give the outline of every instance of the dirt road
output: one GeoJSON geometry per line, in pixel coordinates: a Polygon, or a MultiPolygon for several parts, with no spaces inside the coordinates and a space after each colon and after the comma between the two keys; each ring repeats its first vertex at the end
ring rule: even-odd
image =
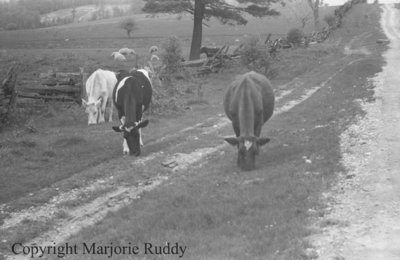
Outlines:
{"type": "Polygon", "coordinates": [[[341,148],[343,155],[343,163],[349,171],[339,182],[331,193],[326,195],[326,199],[331,205],[330,214],[323,219],[327,225],[322,236],[318,236],[315,240],[318,250],[319,259],[369,259],[373,260],[382,259],[388,260],[400,259],[400,131],[400,79],[398,74],[400,70],[400,28],[398,27],[400,16],[399,10],[390,5],[384,5],[382,9],[381,25],[386,35],[390,40],[390,48],[384,55],[386,63],[382,71],[372,80],[375,87],[375,103],[361,104],[367,115],[349,128],[341,137],[341,148]]]}

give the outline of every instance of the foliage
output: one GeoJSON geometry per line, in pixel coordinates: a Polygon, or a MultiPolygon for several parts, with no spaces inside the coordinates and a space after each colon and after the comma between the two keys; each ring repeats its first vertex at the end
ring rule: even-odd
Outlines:
{"type": "Polygon", "coordinates": [[[116,17],[122,16],[124,13],[124,11],[117,6],[114,6],[112,10],[113,10],[113,16],[116,17]]]}
{"type": "MultiPolygon", "coordinates": [[[[246,7],[233,5],[221,0],[203,0],[204,5],[204,19],[209,20],[212,16],[218,19],[223,23],[245,25],[247,21],[243,14],[246,13],[256,17],[279,15],[279,12],[271,8],[271,4],[278,3],[284,3],[280,0],[269,0],[265,1],[253,0],[239,0],[238,2],[242,4],[250,4],[246,7]]],[[[161,1],[157,0],[144,0],[146,3],[143,9],[144,12],[153,13],[167,12],[168,13],[179,13],[186,12],[194,15],[194,1],[186,0],[177,1],[175,0],[165,0],[161,1]]]]}
{"type": "Polygon", "coordinates": [[[17,29],[17,25],[14,23],[8,23],[5,27],[6,30],[16,30],[17,29]]]}
{"type": "Polygon", "coordinates": [[[174,112],[178,112],[183,109],[185,99],[181,97],[184,95],[184,85],[180,82],[177,81],[172,84],[173,88],[169,87],[170,88],[165,88],[165,86],[159,85],[157,86],[153,84],[153,94],[151,107],[151,113],[160,114],[164,114],[174,112]]]}
{"type": "Polygon", "coordinates": [[[279,12],[272,8],[271,9],[271,4],[278,3],[284,3],[283,0],[239,0],[240,5],[235,5],[223,0],[197,0],[193,1],[189,0],[165,0],[161,1],[157,0],[144,0],[146,3],[142,10],[148,13],[158,13],[162,12],[173,13],[182,13],[186,12],[194,16],[194,20],[192,40],[190,55],[191,60],[199,58],[202,39],[202,28],[204,20],[209,21],[211,17],[214,17],[224,24],[235,25],[243,25],[247,24],[247,20],[244,14],[246,13],[255,17],[259,17],[279,15],[279,12]]]}
{"type": "Polygon", "coordinates": [[[332,15],[327,15],[324,17],[324,21],[330,26],[334,26],[336,21],[336,20],[335,16],[331,14],[332,15]]]}
{"type": "Polygon", "coordinates": [[[126,18],[120,21],[119,26],[121,28],[125,30],[129,38],[131,37],[131,33],[136,29],[136,23],[134,19],[130,17],[131,18],[126,18]]]}
{"type": "Polygon", "coordinates": [[[271,65],[271,59],[264,46],[260,42],[258,36],[250,36],[245,42],[240,52],[241,59],[241,63],[249,69],[263,74],[268,75],[270,71],[271,65]]]}
{"type": "Polygon", "coordinates": [[[179,73],[182,69],[182,64],[181,64],[183,56],[182,55],[182,50],[180,41],[177,37],[173,36],[172,35],[162,46],[161,58],[165,68],[165,69],[164,73],[167,77],[179,73]]]}
{"type": "Polygon", "coordinates": [[[32,10],[14,5],[7,6],[9,5],[0,4],[0,27],[7,29],[7,27],[13,30],[23,28],[34,28],[40,26],[40,17],[38,12],[33,10],[32,10]]]}
{"type": "Polygon", "coordinates": [[[163,80],[153,80],[153,86],[154,92],[152,102],[152,107],[154,113],[161,114],[167,111],[180,111],[184,105],[182,96],[190,83],[190,77],[182,76],[186,72],[182,65],[182,49],[180,39],[174,36],[173,36],[161,45],[160,57],[162,61],[162,70],[158,76],[163,80]]]}
{"type": "Polygon", "coordinates": [[[303,31],[301,29],[297,28],[293,28],[288,32],[287,37],[288,42],[294,44],[294,45],[298,45],[302,43],[301,42],[303,37],[303,31]]]}
{"type": "Polygon", "coordinates": [[[318,30],[319,28],[319,8],[323,1],[321,0],[309,0],[307,1],[309,5],[313,12],[314,20],[314,30],[318,30]]]}

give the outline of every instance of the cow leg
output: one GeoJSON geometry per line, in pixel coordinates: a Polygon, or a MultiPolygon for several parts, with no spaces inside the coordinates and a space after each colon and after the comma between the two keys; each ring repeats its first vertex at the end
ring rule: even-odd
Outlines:
{"type": "Polygon", "coordinates": [[[141,128],[139,128],[138,132],[139,130],[139,138],[140,146],[143,147],[143,143],[141,131],[141,128]]]}
{"type": "Polygon", "coordinates": [[[99,123],[105,122],[105,110],[107,102],[107,97],[103,97],[103,100],[102,101],[100,110],[99,123]]]}
{"type": "Polygon", "coordinates": [[[123,146],[123,155],[129,155],[130,153],[130,151],[126,140],[124,137],[123,146]]]}
{"type": "Polygon", "coordinates": [[[240,135],[240,130],[239,125],[236,124],[232,122],[232,124],[236,137],[239,137],[240,135]]]}
{"type": "Polygon", "coordinates": [[[109,120],[107,121],[112,122],[113,118],[112,120],[113,110],[114,106],[112,100],[111,99],[109,100],[110,104],[109,119],[109,120]]]}
{"type": "Polygon", "coordinates": [[[260,137],[262,129],[262,127],[264,123],[263,119],[261,116],[260,118],[256,118],[256,119],[258,123],[256,125],[255,123],[254,129],[254,133],[256,137],[260,137]]]}

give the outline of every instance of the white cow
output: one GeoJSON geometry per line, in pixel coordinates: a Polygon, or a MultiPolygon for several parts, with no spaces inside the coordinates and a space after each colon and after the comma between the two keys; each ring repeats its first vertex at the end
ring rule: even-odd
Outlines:
{"type": "Polygon", "coordinates": [[[121,61],[126,61],[126,60],[125,56],[118,52],[114,52],[110,55],[113,56],[114,60],[121,61]]]}
{"type": "Polygon", "coordinates": [[[110,108],[109,121],[112,121],[113,106],[112,97],[113,90],[117,82],[116,76],[114,72],[100,69],[98,69],[90,75],[86,82],[86,92],[88,97],[88,101],[82,100],[82,104],[86,109],[86,113],[88,113],[88,124],[95,124],[105,122],[105,112],[107,101],[109,102],[111,106],[110,108]]]}

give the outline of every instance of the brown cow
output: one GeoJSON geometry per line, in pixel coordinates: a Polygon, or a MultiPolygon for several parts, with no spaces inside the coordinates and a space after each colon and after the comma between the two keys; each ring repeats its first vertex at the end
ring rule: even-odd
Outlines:
{"type": "Polygon", "coordinates": [[[270,81],[264,76],[253,71],[237,76],[235,81],[230,84],[224,98],[224,107],[227,117],[231,120],[236,137],[224,138],[227,142],[238,147],[238,157],[237,162],[239,167],[243,170],[251,170],[255,168],[255,157],[259,152],[259,147],[269,142],[270,138],[260,137],[262,127],[265,122],[270,119],[273,113],[275,99],[270,81]]]}

